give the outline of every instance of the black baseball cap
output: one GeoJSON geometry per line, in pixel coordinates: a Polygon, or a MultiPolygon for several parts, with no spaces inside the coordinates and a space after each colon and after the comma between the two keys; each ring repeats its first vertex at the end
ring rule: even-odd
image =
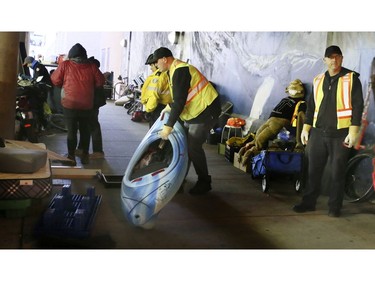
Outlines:
{"type": "Polygon", "coordinates": [[[342,55],[341,49],[337,46],[335,45],[331,45],[333,46],[329,46],[325,51],[325,55],[323,56],[328,57],[329,57],[334,54],[342,55]]]}
{"type": "Polygon", "coordinates": [[[147,59],[145,63],[145,65],[149,65],[153,64],[157,62],[158,61],[153,58],[153,54],[150,54],[147,59]]]}
{"type": "Polygon", "coordinates": [[[154,60],[156,60],[156,61],[161,58],[166,57],[173,57],[173,55],[171,51],[167,48],[163,47],[162,47],[158,48],[158,49],[154,51],[153,56],[154,60]]]}

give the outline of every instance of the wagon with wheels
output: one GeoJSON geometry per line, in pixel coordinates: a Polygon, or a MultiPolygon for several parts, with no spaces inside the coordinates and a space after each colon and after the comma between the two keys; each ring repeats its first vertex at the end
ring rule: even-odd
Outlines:
{"type": "Polygon", "coordinates": [[[278,176],[287,176],[293,179],[294,186],[296,191],[298,192],[302,190],[304,181],[303,172],[304,155],[303,151],[289,151],[278,149],[269,149],[267,150],[262,150],[261,153],[252,158],[251,168],[251,174],[253,179],[257,178],[261,178],[261,183],[262,191],[266,193],[269,191],[271,178],[278,176]]]}

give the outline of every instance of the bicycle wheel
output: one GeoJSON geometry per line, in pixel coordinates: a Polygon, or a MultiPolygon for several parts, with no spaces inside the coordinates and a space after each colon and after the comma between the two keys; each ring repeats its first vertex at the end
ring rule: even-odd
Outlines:
{"type": "Polygon", "coordinates": [[[115,84],[113,88],[113,96],[114,100],[116,100],[120,98],[126,94],[126,86],[123,82],[119,82],[115,84]]]}
{"type": "Polygon", "coordinates": [[[49,117],[48,118],[49,124],[53,127],[62,131],[67,132],[67,129],[65,124],[64,115],[62,114],[51,114],[47,116],[49,117]]]}
{"type": "Polygon", "coordinates": [[[127,110],[127,114],[132,115],[135,111],[139,111],[143,109],[143,104],[139,101],[134,101],[131,107],[127,110]]]}
{"type": "Polygon", "coordinates": [[[374,189],[372,176],[373,168],[372,160],[374,156],[372,153],[363,153],[355,156],[349,160],[348,165],[345,176],[345,191],[346,199],[350,202],[363,202],[369,200],[375,193],[374,189]]]}
{"type": "Polygon", "coordinates": [[[130,115],[134,112],[135,104],[135,103],[133,100],[127,110],[127,114],[130,115]]]}

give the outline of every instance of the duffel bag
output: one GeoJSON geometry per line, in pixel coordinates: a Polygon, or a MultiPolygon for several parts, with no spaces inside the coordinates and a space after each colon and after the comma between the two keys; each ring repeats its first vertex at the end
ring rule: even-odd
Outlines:
{"type": "Polygon", "coordinates": [[[253,178],[257,178],[261,177],[266,174],[265,161],[266,150],[262,150],[259,154],[253,157],[251,161],[251,174],[253,178]]]}

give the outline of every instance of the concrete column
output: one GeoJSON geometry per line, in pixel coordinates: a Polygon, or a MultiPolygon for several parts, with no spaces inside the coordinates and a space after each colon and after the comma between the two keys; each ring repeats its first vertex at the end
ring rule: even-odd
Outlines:
{"type": "Polygon", "coordinates": [[[14,139],[15,133],[15,111],[16,89],[17,85],[18,63],[19,45],[20,33],[16,32],[0,32],[0,137],[7,139],[14,139]]]}

